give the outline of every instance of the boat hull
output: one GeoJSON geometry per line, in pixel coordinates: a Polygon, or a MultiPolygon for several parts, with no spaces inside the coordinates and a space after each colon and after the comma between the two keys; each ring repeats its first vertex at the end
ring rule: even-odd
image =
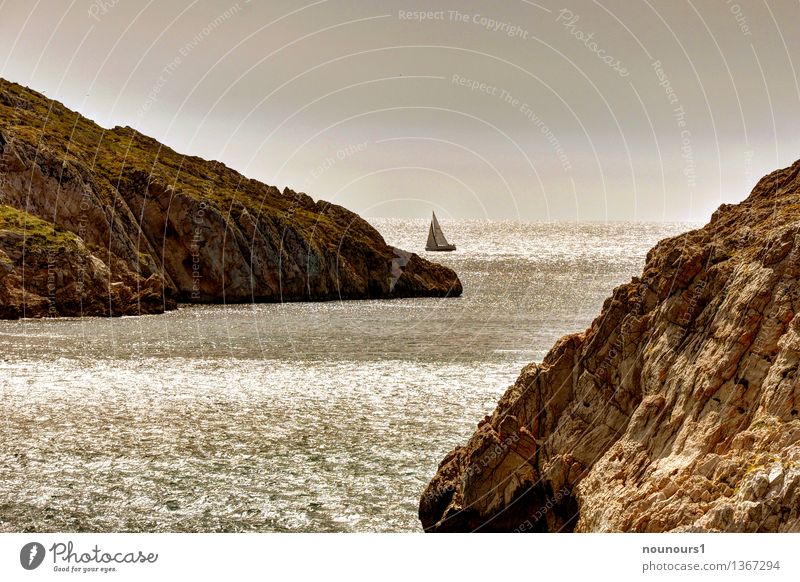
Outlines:
{"type": "Polygon", "coordinates": [[[457,250],[455,245],[443,245],[441,246],[432,247],[430,246],[426,246],[426,251],[439,252],[448,252],[457,250]]]}

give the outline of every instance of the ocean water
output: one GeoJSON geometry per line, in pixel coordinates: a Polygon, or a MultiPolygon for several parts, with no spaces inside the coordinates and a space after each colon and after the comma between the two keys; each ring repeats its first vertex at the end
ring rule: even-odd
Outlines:
{"type": "MultiPolygon", "coordinates": [[[[647,251],[658,240],[685,230],[692,225],[625,223],[597,224],[442,221],[445,233],[460,249],[453,253],[420,253],[457,269],[465,288],[462,298],[188,307],[160,316],[0,322],[0,531],[272,531],[283,532],[420,531],[416,502],[441,460],[452,448],[465,441],[526,363],[540,360],[558,337],[587,328],[613,287],[639,274],[647,251]]],[[[373,220],[390,244],[419,252],[427,236],[427,221],[373,220]]]]}

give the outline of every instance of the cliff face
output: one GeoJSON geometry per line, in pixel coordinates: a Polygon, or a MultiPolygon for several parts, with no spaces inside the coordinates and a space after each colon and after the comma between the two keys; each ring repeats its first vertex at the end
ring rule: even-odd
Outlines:
{"type": "Polygon", "coordinates": [[[616,288],[589,330],[560,339],[540,364],[529,364],[501,399],[494,413],[482,421],[468,443],[447,455],[422,497],[418,514],[426,531],[700,531],[773,532],[800,531],[800,288],[800,164],[763,177],[745,203],[720,208],[705,227],[662,242],[649,252],[642,277],[616,288]]]}
{"type": "Polygon", "coordinates": [[[221,164],[179,154],[129,128],[105,129],[37,93],[0,79],[0,206],[0,264],[0,317],[63,315],[116,315],[159,312],[174,307],[176,301],[197,302],[291,301],[461,295],[461,285],[454,271],[387,245],[381,235],[363,219],[341,207],[286,189],[282,191],[246,177],[221,164]],[[37,241],[29,241],[26,234],[31,227],[39,233],[37,241]],[[65,235],[73,246],[62,244],[65,235]]]}

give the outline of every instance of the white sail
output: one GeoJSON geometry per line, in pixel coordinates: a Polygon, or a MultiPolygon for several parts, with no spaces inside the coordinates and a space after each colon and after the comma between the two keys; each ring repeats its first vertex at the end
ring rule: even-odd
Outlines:
{"type": "Polygon", "coordinates": [[[444,235],[436,217],[434,212],[432,218],[432,229],[433,235],[436,242],[437,246],[450,246],[444,235]]]}
{"type": "Polygon", "coordinates": [[[445,237],[434,213],[432,213],[432,220],[429,229],[428,239],[425,250],[434,251],[440,250],[449,251],[455,250],[455,245],[450,244],[445,237]]]}
{"type": "Polygon", "coordinates": [[[429,250],[438,246],[436,239],[433,223],[430,224],[428,237],[426,247],[429,250]]]}

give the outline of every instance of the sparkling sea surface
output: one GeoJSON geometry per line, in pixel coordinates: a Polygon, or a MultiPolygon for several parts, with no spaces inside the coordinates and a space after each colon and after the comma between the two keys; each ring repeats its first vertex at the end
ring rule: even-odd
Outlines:
{"type": "Polygon", "coordinates": [[[462,298],[186,307],[160,316],[0,322],[0,532],[39,531],[222,531],[333,532],[422,531],[417,518],[418,498],[443,457],[466,440],[526,363],[540,360],[559,336],[586,329],[614,287],[639,274],[647,251],[659,240],[694,227],[686,224],[614,223],[535,223],[441,220],[445,234],[459,249],[452,253],[424,253],[428,222],[392,219],[371,220],[389,242],[455,268],[465,288],[462,298]]]}

